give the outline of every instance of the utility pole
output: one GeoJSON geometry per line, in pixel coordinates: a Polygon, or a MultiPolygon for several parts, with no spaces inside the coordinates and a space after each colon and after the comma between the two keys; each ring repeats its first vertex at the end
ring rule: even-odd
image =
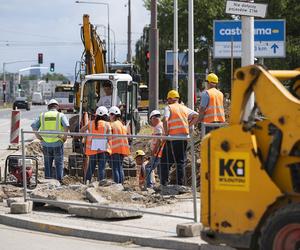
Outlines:
{"type": "Polygon", "coordinates": [[[158,90],[159,92],[158,85],[159,74],[158,69],[159,62],[158,60],[159,56],[159,52],[158,48],[159,48],[158,38],[159,36],[157,26],[157,0],[151,0],[151,15],[150,36],[150,42],[149,46],[150,50],[150,55],[149,76],[149,113],[154,110],[158,108],[158,90]]]}
{"type": "MultiPolygon", "coordinates": [[[[254,17],[244,16],[241,17],[242,23],[242,57],[241,62],[242,66],[245,66],[254,64],[254,17]]],[[[254,94],[252,93],[249,98],[249,99],[245,108],[244,117],[246,120],[249,116],[251,111],[254,106],[254,94]]],[[[248,0],[248,2],[254,2],[254,0],[248,0]]]]}
{"type": "Polygon", "coordinates": [[[188,9],[189,7],[188,16],[188,104],[189,108],[193,110],[194,108],[194,86],[195,82],[194,73],[194,5],[193,0],[189,0],[189,2],[188,9]]]}
{"type": "Polygon", "coordinates": [[[178,92],[178,0],[174,0],[174,25],[173,44],[173,89],[177,90],[178,92]]]}
{"type": "Polygon", "coordinates": [[[131,57],[132,59],[131,50],[131,0],[128,0],[128,44],[127,44],[128,46],[127,51],[128,49],[127,56],[127,62],[130,63],[131,63],[131,57]]]}

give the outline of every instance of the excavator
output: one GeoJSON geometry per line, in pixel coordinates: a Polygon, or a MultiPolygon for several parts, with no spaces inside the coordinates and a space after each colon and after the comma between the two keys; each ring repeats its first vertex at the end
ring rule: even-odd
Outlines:
{"type": "Polygon", "coordinates": [[[220,128],[210,132],[203,138],[201,146],[201,222],[203,226],[201,234],[206,241],[215,244],[226,244],[233,247],[239,248],[267,250],[293,250],[300,249],[300,97],[299,93],[300,79],[300,69],[279,71],[269,70],[259,65],[250,65],[239,69],[235,72],[232,90],[231,115],[228,126],[220,128]],[[250,113],[247,104],[249,99],[254,94],[255,102],[250,113]],[[286,84],[291,86],[289,90],[286,84]]]}
{"type": "MultiPolygon", "coordinates": [[[[90,23],[89,15],[85,14],[83,17],[83,23],[81,29],[81,37],[84,47],[84,51],[81,60],[76,63],[75,70],[75,82],[74,86],[75,94],[75,108],[79,115],[70,118],[70,130],[73,132],[78,132],[80,128],[86,124],[92,119],[97,107],[97,103],[102,96],[105,95],[103,86],[108,82],[112,85],[112,98],[111,106],[119,106],[121,101],[122,107],[122,117],[131,134],[138,134],[140,127],[140,119],[137,106],[138,104],[138,83],[134,82],[131,76],[127,74],[107,73],[106,54],[105,44],[98,35],[96,27],[90,23]]],[[[84,143],[81,138],[74,137],[72,143],[73,150],[76,154],[69,155],[69,171],[71,175],[81,175],[85,176],[84,172],[86,171],[88,159],[83,153],[83,147],[84,143]]]]}
{"type": "MultiPolygon", "coordinates": [[[[76,74],[75,88],[76,96],[75,107],[79,113],[80,121],[82,120],[83,113],[94,114],[98,100],[104,95],[103,84],[110,82],[112,86],[112,101],[111,106],[118,106],[117,100],[120,100],[124,107],[122,110],[123,121],[129,126],[132,134],[138,133],[140,126],[139,127],[140,119],[137,106],[138,98],[138,83],[133,81],[132,76],[128,74],[108,73],[105,54],[106,54],[105,46],[97,33],[96,27],[90,23],[89,16],[85,14],[83,17],[83,24],[81,28],[81,35],[84,46],[84,52],[81,61],[76,64],[75,76],[76,74]]],[[[113,70],[118,71],[117,66],[113,70]]],[[[122,67],[123,70],[124,65],[122,67]]]]}

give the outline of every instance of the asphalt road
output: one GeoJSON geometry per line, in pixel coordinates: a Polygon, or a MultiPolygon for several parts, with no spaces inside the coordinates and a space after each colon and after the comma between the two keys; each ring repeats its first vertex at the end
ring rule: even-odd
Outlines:
{"type": "Polygon", "coordinates": [[[61,250],[82,250],[80,249],[97,250],[101,249],[110,250],[140,249],[146,250],[154,249],[134,245],[129,242],[128,244],[124,243],[124,244],[108,242],[84,239],[72,237],[63,236],[52,234],[41,233],[41,232],[27,230],[0,225],[0,232],[1,250],[24,250],[28,249],[33,250],[54,250],[52,249],[61,250]]]}

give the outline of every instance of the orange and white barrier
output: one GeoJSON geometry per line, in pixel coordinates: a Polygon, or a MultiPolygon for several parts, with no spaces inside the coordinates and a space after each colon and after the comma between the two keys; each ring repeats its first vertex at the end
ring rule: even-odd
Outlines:
{"type": "Polygon", "coordinates": [[[19,144],[19,139],[20,121],[20,111],[12,111],[11,118],[11,124],[10,139],[10,143],[13,144],[19,144]]]}

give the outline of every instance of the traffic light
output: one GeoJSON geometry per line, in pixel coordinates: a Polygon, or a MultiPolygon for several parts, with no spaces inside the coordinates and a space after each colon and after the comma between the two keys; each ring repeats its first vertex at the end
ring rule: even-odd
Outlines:
{"type": "Polygon", "coordinates": [[[55,64],[54,63],[50,63],[50,72],[54,72],[55,70],[55,64]]]}
{"type": "Polygon", "coordinates": [[[42,53],[38,53],[38,64],[43,64],[43,54],[42,53]]]}
{"type": "Polygon", "coordinates": [[[145,52],[145,70],[148,71],[149,69],[149,63],[150,57],[150,53],[147,49],[145,52]]]}

